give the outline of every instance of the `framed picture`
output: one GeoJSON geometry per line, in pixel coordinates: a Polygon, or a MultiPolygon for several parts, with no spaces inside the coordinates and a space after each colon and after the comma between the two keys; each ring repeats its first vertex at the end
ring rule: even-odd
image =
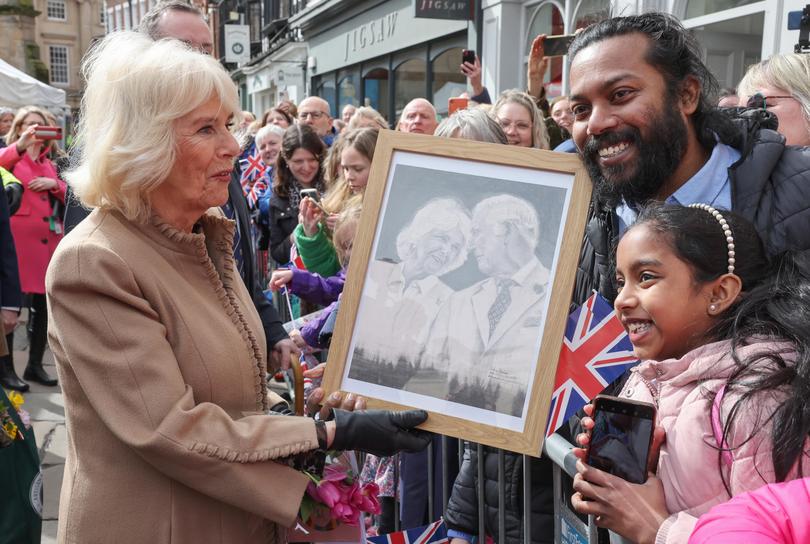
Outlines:
{"type": "Polygon", "coordinates": [[[323,384],[327,391],[341,390],[367,396],[370,406],[391,409],[422,408],[431,412],[424,429],[538,457],[540,453],[590,198],[591,184],[578,158],[570,154],[381,130],[364,199],[364,207],[354,245],[323,384]]]}

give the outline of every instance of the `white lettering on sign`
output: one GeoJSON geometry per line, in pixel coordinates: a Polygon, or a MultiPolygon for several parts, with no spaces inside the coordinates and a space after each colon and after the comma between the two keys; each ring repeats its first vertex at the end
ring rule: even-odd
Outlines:
{"type": "Polygon", "coordinates": [[[346,45],[344,57],[344,61],[348,60],[350,53],[355,53],[375,44],[383,42],[387,39],[392,38],[396,29],[397,13],[395,12],[362,25],[346,33],[346,45]]]}
{"type": "Polygon", "coordinates": [[[451,0],[420,0],[420,7],[421,11],[437,10],[450,11],[457,11],[464,12],[470,8],[466,2],[455,2],[451,0]]]}

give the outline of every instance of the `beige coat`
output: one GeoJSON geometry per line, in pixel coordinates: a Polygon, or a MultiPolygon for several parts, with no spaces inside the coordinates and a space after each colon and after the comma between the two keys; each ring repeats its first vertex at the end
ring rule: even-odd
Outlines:
{"type": "Polygon", "coordinates": [[[129,222],[117,213],[96,210],[63,240],[50,264],[46,281],[50,317],[49,336],[65,398],[68,446],[59,516],[59,542],[87,544],[166,543],[243,543],[284,541],[279,527],[293,524],[308,478],[275,460],[318,447],[312,420],[262,414],[273,399],[267,399],[265,337],[249,294],[235,270],[232,254],[233,224],[213,209],[201,219],[199,233],[185,234],[156,220],[146,226],[129,222]]]}

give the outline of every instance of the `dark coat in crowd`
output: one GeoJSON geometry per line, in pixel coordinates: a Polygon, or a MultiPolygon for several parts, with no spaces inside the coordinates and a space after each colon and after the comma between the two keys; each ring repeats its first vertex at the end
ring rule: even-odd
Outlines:
{"type": "Polygon", "coordinates": [[[289,198],[283,198],[278,195],[274,191],[269,201],[269,246],[270,254],[277,264],[284,265],[290,261],[290,252],[292,245],[290,237],[298,223],[298,209],[292,206],[289,198]]]}
{"type": "MultiPolygon", "coordinates": [[[[498,538],[499,533],[498,480],[498,459],[497,450],[485,446],[484,467],[485,523],[486,533],[492,536],[500,544],[520,544],[524,543],[523,506],[523,459],[521,455],[504,451],[505,497],[505,539],[502,543],[498,538]]],[[[478,486],[477,467],[478,461],[477,448],[473,446],[466,449],[462,466],[456,479],[445,515],[448,527],[473,535],[478,535],[478,486]]],[[[531,543],[537,544],[554,542],[553,474],[551,460],[544,458],[531,458],[531,510],[531,543]]]]}

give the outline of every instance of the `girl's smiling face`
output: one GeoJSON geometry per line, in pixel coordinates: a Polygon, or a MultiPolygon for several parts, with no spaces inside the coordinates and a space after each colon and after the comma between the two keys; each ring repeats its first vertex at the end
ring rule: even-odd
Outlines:
{"type": "Polygon", "coordinates": [[[665,235],[655,232],[646,225],[639,225],[627,231],[618,245],[616,278],[619,292],[614,304],[617,314],[628,333],[636,355],[642,360],[661,360],[681,357],[691,350],[708,342],[708,334],[716,320],[709,308],[713,301],[713,290],[719,279],[701,284],[696,283],[692,267],[676,255],[665,235]]]}

